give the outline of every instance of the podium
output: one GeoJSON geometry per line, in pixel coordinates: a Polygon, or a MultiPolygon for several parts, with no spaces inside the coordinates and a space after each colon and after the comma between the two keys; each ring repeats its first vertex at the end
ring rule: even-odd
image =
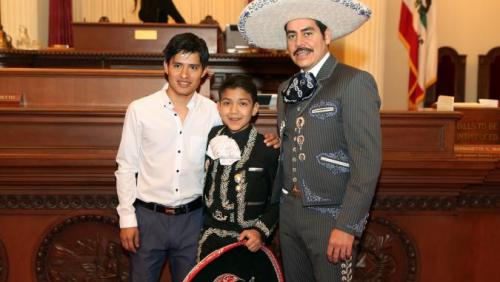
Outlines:
{"type": "Polygon", "coordinates": [[[198,36],[206,41],[209,53],[214,54],[218,52],[218,38],[220,30],[218,25],[202,24],[195,25],[185,24],[169,24],[147,23],[138,24],[122,23],[73,23],[74,50],[83,51],[103,51],[132,52],[130,53],[138,52],[142,53],[149,52],[162,52],[168,41],[175,35],[180,33],[191,32],[198,36]]]}

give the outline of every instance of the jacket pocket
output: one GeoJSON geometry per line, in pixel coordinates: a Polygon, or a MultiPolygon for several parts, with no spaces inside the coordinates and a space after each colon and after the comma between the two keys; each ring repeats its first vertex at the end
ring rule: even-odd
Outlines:
{"type": "Polygon", "coordinates": [[[332,174],[349,173],[350,169],[349,157],[342,151],[338,151],[333,153],[322,153],[316,156],[317,162],[322,166],[328,169],[332,174]]]}

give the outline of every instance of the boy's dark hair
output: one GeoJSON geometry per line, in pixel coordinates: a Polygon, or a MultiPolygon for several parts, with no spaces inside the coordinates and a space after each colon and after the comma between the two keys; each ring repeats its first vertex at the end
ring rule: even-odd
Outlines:
{"type": "Polygon", "coordinates": [[[197,53],[199,54],[201,65],[204,70],[208,64],[209,56],[208,48],[205,41],[192,33],[184,33],[175,35],[169,42],[163,51],[165,62],[169,63],[169,60],[177,54],[180,53],[197,53]]]}
{"type": "Polygon", "coordinates": [[[224,91],[228,89],[233,89],[240,88],[244,90],[246,92],[250,94],[252,102],[254,105],[257,101],[257,88],[250,77],[243,75],[235,75],[229,77],[225,79],[219,89],[219,100],[221,100],[223,95],[224,91]]]}
{"type": "MultiPolygon", "coordinates": [[[[324,39],[325,36],[325,32],[328,27],[320,21],[318,20],[314,20],[316,24],[320,30],[321,33],[324,39]]],[[[287,24],[285,24],[284,28],[285,32],[288,32],[287,27],[288,22],[287,24]]]]}

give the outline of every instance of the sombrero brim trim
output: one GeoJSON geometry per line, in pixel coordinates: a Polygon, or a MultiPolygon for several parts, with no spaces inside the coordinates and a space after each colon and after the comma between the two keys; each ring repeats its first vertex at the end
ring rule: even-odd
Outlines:
{"type": "Polygon", "coordinates": [[[286,39],[284,27],[287,22],[294,19],[305,18],[313,18],[319,20],[329,27],[332,32],[332,39],[337,39],[351,33],[368,20],[371,15],[371,11],[369,8],[355,0],[318,0],[312,1],[298,0],[255,0],[248,4],[241,14],[238,26],[239,30],[243,37],[251,45],[263,48],[278,49],[286,49],[286,39]]]}
{"type": "MultiPolygon", "coordinates": [[[[183,281],[184,282],[189,282],[193,279],[206,267],[225,253],[237,247],[244,246],[244,242],[236,242],[216,250],[212,252],[208,255],[202,260],[191,270],[183,281]]],[[[268,257],[274,269],[278,276],[278,282],[284,282],[284,278],[281,270],[280,265],[276,258],[270,249],[262,245],[261,249],[268,257]]]]}

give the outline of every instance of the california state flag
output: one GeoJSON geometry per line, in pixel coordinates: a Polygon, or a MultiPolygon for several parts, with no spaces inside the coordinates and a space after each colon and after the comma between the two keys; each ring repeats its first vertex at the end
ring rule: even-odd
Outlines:
{"type": "Polygon", "coordinates": [[[409,109],[414,110],[422,108],[426,92],[433,88],[437,78],[437,54],[436,31],[436,4],[429,0],[402,0],[399,30],[399,34],[402,41],[408,51],[410,70],[408,100],[409,98],[409,109]]]}

